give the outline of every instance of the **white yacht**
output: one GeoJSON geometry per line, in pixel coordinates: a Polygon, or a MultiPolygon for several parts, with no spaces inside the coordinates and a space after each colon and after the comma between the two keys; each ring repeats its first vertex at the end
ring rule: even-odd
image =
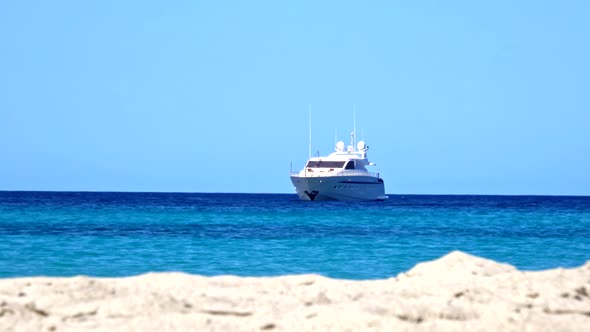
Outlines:
{"type": "Polygon", "coordinates": [[[336,151],[325,157],[314,157],[310,158],[304,168],[299,172],[291,172],[290,177],[297,193],[301,200],[330,200],[363,201],[386,200],[390,197],[385,195],[383,179],[376,173],[369,172],[365,167],[376,165],[368,161],[367,155],[368,145],[363,141],[359,141],[355,148],[353,131],[350,145],[345,148],[344,142],[340,141],[336,144],[336,151]]]}

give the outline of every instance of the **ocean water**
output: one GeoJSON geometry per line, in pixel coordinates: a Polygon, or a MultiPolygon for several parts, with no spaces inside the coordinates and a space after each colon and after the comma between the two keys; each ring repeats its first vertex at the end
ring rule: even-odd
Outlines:
{"type": "Polygon", "coordinates": [[[293,194],[105,193],[83,192],[0,192],[0,277],[89,275],[94,276],[128,276],[154,271],[177,271],[205,275],[275,276],[291,274],[316,273],[335,278],[372,279],[392,277],[422,261],[435,259],[453,250],[459,250],[514,265],[520,269],[531,270],[578,266],[590,259],[590,197],[391,195],[387,202],[302,202],[293,194]]]}

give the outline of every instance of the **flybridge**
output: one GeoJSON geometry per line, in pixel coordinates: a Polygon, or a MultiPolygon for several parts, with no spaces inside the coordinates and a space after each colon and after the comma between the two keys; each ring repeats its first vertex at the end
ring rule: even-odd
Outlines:
{"type": "Polygon", "coordinates": [[[366,152],[370,147],[363,141],[359,141],[356,145],[358,150],[355,150],[354,145],[354,131],[351,135],[351,142],[345,151],[345,146],[343,140],[336,143],[335,153],[331,154],[334,155],[347,156],[355,154],[359,156],[361,159],[367,159],[366,152]]]}

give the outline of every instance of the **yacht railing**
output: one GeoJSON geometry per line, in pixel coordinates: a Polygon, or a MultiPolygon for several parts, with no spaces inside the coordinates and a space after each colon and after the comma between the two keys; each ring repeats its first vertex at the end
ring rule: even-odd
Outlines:
{"type": "MultiPolygon", "coordinates": [[[[332,171],[320,171],[317,170],[313,171],[308,171],[304,172],[304,177],[317,177],[340,176],[369,176],[373,177],[378,178],[380,177],[380,173],[376,173],[365,171],[354,170],[332,171]]],[[[300,172],[294,172],[290,171],[290,176],[300,176],[300,172]]]]}

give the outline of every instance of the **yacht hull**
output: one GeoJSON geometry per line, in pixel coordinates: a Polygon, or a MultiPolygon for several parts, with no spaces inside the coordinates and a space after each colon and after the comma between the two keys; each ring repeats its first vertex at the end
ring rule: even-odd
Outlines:
{"type": "Polygon", "coordinates": [[[384,184],[382,179],[369,176],[337,176],[313,177],[291,176],[291,180],[300,199],[309,201],[322,200],[364,201],[388,200],[384,192],[384,184]]]}

